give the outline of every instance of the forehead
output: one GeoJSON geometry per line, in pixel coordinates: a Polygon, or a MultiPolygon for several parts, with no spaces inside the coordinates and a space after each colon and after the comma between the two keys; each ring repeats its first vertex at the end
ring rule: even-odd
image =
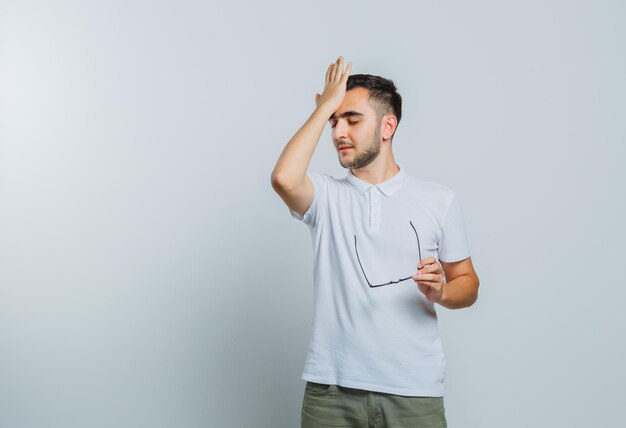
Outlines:
{"type": "Polygon", "coordinates": [[[347,91],[346,92],[344,99],[341,105],[334,114],[337,116],[347,111],[354,111],[368,115],[375,115],[375,111],[370,104],[369,100],[368,91],[366,88],[357,87],[347,91]]]}

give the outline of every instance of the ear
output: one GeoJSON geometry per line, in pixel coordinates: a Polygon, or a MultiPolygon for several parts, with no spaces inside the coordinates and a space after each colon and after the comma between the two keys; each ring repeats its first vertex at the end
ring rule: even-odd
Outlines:
{"type": "Polygon", "coordinates": [[[382,116],[381,123],[382,128],[381,133],[383,140],[389,140],[393,135],[396,129],[397,125],[397,118],[393,115],[390,114],[382,116]]]}

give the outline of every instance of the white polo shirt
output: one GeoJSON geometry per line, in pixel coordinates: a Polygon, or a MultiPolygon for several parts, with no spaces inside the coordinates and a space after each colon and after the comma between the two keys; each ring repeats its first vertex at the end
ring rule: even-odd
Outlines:
{"type": "Polygon", "coordinates": [[[430,257],[449,262],[462,260],[470,256],[461,208],[453,192],[446,187],[409,176],[400,164],[400,172],[381,184],[373,185],[354,176],[350,170],[346,177],[338,179],[327,174],[307,173],[314,185],[314,200],[303,217],[290,210],[292,216],[308,225],[314,249],[314,313],[312,330],[302,380],[409,396],[443,396],[443,384],[445,373],[445,358],[438,331],[437,316],[434,304],[428,301],[410,277],[416,273],[419,259],[430,257]]]}

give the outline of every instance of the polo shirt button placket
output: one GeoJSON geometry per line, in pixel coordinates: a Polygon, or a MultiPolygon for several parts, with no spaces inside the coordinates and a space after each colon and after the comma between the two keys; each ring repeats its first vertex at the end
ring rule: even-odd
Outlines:
{"type": "Polygon", "coordinates": [[[380,225],[380,192],[376,187],[372,187],[370,193],[370,229],[374,230],[378,230],[380,225]]]}

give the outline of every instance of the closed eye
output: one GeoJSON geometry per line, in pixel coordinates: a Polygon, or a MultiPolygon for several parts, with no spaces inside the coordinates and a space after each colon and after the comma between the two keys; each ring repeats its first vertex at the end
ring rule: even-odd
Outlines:
{"type": "MultiPolygon", "coordinates": [[[[349,124],[352,125],[359,123],[361,121],[348,121],[349,124]]],[[[331,128],[334,128],[336,126],[336,122],[335,124],[331,124],[331,128]]]]}

